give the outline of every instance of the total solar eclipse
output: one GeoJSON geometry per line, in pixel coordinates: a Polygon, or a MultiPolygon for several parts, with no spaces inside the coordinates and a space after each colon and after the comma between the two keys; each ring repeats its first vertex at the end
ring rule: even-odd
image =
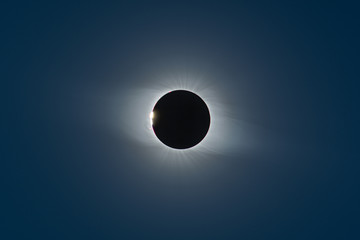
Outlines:
{"type": "Polygon", "coordinates": [[[164,144],[171,148],[180,149],[185,149],[193,147],[201,142],[208,132],[210,125],[210,113],[206,104],[199,96],[192,92],[185,90],[176,90],[168,93],[161,97],[155,105],[150,116],[153,130],[158,139],[164,144]]]}

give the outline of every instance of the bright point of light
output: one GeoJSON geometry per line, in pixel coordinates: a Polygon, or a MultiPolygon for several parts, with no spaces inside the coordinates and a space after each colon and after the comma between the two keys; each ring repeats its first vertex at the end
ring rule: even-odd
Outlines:
{"type": "Polygon", "coordinates": [[[149,116],[151,125],[152,126],[153,125],[154,113],[152,112],[151,111],[149,116]]]}

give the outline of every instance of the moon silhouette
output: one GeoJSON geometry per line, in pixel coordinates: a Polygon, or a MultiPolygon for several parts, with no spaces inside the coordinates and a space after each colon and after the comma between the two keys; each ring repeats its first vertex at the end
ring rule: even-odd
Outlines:
{"type": "Polygon", "coordinates": [[[155,105],[150,115],[153,130],[158,139],[164,144],[169,147],[177,149],[185,149],[193,147],[201,142],[208,132],[210,125],[210,113],[206,104],[199,96],[192,92],[185,90],[176,90],[168,93],[161,97],[155,105]]]}

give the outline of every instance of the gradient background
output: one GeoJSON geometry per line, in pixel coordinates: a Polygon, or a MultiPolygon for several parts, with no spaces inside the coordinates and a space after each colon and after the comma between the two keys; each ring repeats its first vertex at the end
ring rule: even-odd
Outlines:
{"type": "Polygon", "coordinates": [[[360,208],[359,163],[355,155],[357,145],[355,83],[358,79],[359,8],[354,1],[321,1],[272,3],[264,2],[221,2],[207,1],[203,3],[168,2],[98,3],[10,1],[0,4],[1,41],[1,152],[0,239],[359,239],[360,208]],[[201,87],[215,92],[213,103],[219,102],[224,119],[229,122],[229,133],[217,144],[224,144],[221,150],[211,151],[212,146],[216,148],[216,138],[208,150],[194,153],[183,162],[173,156],[158,157],[164,147],[143,136],[141,128],[130,135],[123,125],[136,129],[128,117],[138,105],[128,99],[146,100],[154,89],[163,90],[161,78],[171,76],[201,76],[201,87]],[[116,115],[123,117],[118,129],[113,125],[116,115]]]}

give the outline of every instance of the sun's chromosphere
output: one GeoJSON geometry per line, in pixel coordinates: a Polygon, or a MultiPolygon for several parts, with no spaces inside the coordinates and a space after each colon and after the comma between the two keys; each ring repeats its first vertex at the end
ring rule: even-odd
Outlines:
{"type": "Polygon", "coordinates": [[[176,90],[168,93],[161,97],[155,105],[152,112],[150,114],[151,123],[155,134],[160,141],[169,147],[177,149],[185,149],[193,147],[201,142],[208,132],[210,125],[210,113],[206,104],[199,96],[192,92],[185,90],[176,90]]]}

